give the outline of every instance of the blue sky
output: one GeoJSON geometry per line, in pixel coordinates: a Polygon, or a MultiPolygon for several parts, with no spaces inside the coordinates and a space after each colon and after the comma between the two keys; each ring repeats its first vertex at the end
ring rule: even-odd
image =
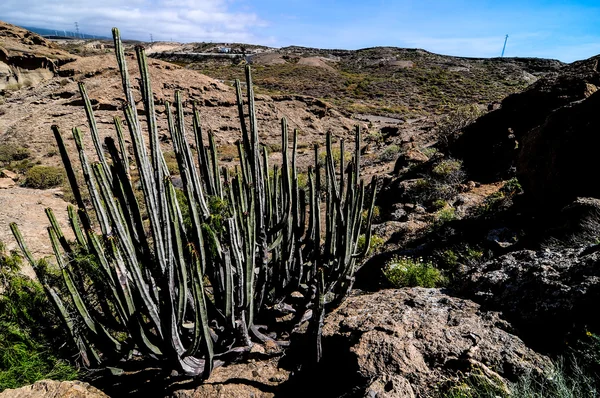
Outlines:
{"type": "Polygon", "coordinates": [[[356,49],[377,46],[390,46],[420,48],[442,54],[477,57],[492,57],[501,55],[505,34],[509,35],[505,56],[556,58],[568,62],[600,54],[600,2],[587,0],[520,0],[445,1],[441,0],[210,0],[3,0],[0,4],[0,19],[16,24],[62,30],[74,30],[74,21],[78,22],[81,30],[89,34],[110,35],[111,26],[120,27],[124,38],[149,40],[152,33],[154,40],[240,42],[269,45],[277,47],[295,45],[324,48],[356,49]]]}

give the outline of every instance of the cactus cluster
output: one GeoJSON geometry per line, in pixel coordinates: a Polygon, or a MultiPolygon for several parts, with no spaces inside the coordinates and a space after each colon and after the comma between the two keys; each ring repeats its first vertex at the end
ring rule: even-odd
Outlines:
{"type": "MultiPolygon", "coordinates": [[[[208,377],[213,368],[249,351],[253,343],[271,341],[285,346],[285,339],[268,332],[276,317],[290,330],[308,320],[315,345],[310,359],[318,361],[321,355],[320,337],[324,311],[338,304],[351,289],[357,260],[368,248],[376,181],[372,181],[369,193],[360,177],[360,130],[357,126],[353,161],[334,165],[331,133],[327,135],[325,164],[319,164],[318,146],[314,147],[316,164],[308,169],[308,188],[300,189],[297,182],[297,130],[290,145],[286,120],[281,121],[282,164],[269,167],[267,150],[259,144],[250,67],[246,67],[247,93],[247,116],[240,81],[235,82],[242,138],[238,142],[239,165],[232,169],[219,166],[214,137],[203,135],[199,112],[194,108],[192,132],[197,150],[193,152],[188,141],[181,94],[175,91],[174,104],[165,103],[169,132],[183,185],[184,201],[179,200],[160,147],[153,94],[143,47],[136,50],[149,144],[145,143],[118,29],[112,29],[125,98],[123,109],[136,167],[129,164],[120,118],[115,118],[116,140],[107,136],[103,146],[99,138],[93,110],[84,85],[80,84],[97,161],[92,162],[84,149],[82,133],[78,128],[72,129],[85,185],[80,186],[58,127],[52,127],[78,208],[68,206],[69,218],[76,240],[68,243],[50,208],[46,210],[50,221],[48,232],[62,276],[60,285],[52,284],[40,271],[39,278],[79,350],[84,363],[89,366],[111,365],[134,354],[163,361],[185,375],[208,377]],[[367,233],[363,253],[356,252],[360,233],[367,233]],[[76,259],[84,253],[91,259],[88,266],[80,266],[76,259]],[[362,216],[365,207],[369,209],[366,226],[362,216]],[[89,200],[83,201],[82,189],[87,189],[89,200]]],[[[36,264],[15,224],[10,226],[28,261],[36,268],[36,264]]],[[[339,151],[345,153],[342,139],[339,151]]]]}

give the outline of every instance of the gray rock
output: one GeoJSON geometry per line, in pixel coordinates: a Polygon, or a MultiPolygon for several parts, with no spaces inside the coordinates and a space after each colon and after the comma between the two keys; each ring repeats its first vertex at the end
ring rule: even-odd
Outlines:
{"type": "Polygon", "coordinates": [[[502,311],[509,321],[520,330],[520,335],[540,347],[551,348],[576,326],[586,326],[592,330],[600,329],[600,321],[590,313],[600,300],[600,254],[589,249],[589,254],[583,250],[554,248],[537,251],[524,250],[510,253],[488,262],[476,266],[466,272],[461,289],[464,295],[473,299],[492,309],[502,311]]]}
{"type": "Polygon", "coordinates": [[[350,391],[356,396],[375,397],[431,397],[443,382],[456,377],[459,371],[465,373],[477,369],[497,380],[514,379],[527,372],[540,372],[548,363],[547,359],[526,347],[520,339],[506,331],[511,329],[498,313],[481,311],[480,306],[474,302],[449,296],[436,289],[412,288],[411,289],[385,290],[370,295],[355,295],[349,298],[335,311],[326,318],[323,330],[324,369],[331,369],[335,365],[336,377],[330,371],[322,376],[331,384],[345,384],[341,390],[322,392],[323,396],[340,396],[350,391]]]}

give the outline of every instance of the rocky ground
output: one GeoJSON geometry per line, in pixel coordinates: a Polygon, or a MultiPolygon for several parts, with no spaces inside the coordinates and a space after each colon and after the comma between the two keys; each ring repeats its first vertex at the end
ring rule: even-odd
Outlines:
{"type": "MultiPolygon", "coordinates": [[[[382,175],[374,233],[383,242],[360,267],[352,296],[326,317],[323,332],[323,360],[316,369],[302,363],[303,329],[292,338],[298,342],[288,351],[275,351],[267,344],[257,344],[245,362],[217,368],[204,383],[145,373],[91,381],[112,397],[127,392],[141,397],[160,390],[167,397],[289,397],[313,395],[331,397],[440,397],[473,376],[503,397],[522,376],[541,381],[576,335],[600,333],[600,323],[591,315],[600,297],[600,276],[597,271],[600,210],[598,186],[588,180],[599,172],[595,159],[599,74],[597,57],[565,66],[550,60],[478,60],[444,57],[418,50],[368,49],[354,52],[291,48],[277,50],[262,48],[253,59],[258,89],[257,109],[262,141],[273,150],[271,161],[278,162],[279,118],[286,117],[291,128],[298,128],[300,169],[314,162],[311,146],[331,131],[337,139],[353,140],[353,126],[358,123],[364,130],[365,177],[382,175]],[[390,289],[381,271],[393,256],[423,257],[441,269],[447,278],[444,288],[418,288],[390,289]],[[439,115],[439,89],[457,105],[473,104],[473,108],[439,115]],[[392,90],[388,104],[391,111],[373,112],[392,90]],[[485,113],[478,110],[486,103],[508,96],[485,113]],[[401,95],[395,91],[401,82],[407,88],[401,95]]],[[[63,51],[54,44],[5,24],[0,24],[0,58],[0,75],[19,82],[33,75],[24,86],[0,87],[0,143],[27,148],[31,162],[55,166],[60,165],[49,126],[56,123],[65,132],[75,126],[88,130],[77,84],[84,81],[93,104],[101,137],[114,135],[113,117],[120,114],[121,95],[113,54],[95,44],[85,53],[77,44],[63,51]],[[46,59],[40,63],[22,63],[28,59],[46,59]]],[[[184,92],[186,113],[191,114],[192,101],[198,101],[203,128],[214,133],[223,163],[233,165],[235,142],[240,136],[235,95],[229,81],[239,75],[241,65],[191,59],[171,53],[209,51],[202,46],[184,46],[154,44],[153,56],[178,61],[174,63],[151,59],[150,72],[159,115],[176,90],[184,92]]],[[[50,255],[43,207],[53,207],[62,225],[67,225],[64,209],[69,198],[65,189],[37,190],[18,186],[25,177],[8,169],[0,180],[0,240],[15,248],[7,223],[17,221],[36,256],[50,255]]],[[[29,391],[64,391],[72,389],[93,393],[91,386],[44,383],[17,392],[7,391],[0,395],[29,397],[29,391]]],[[[132,54],[128,58],[131,74],[138,74],[132,54]]],[[[103,396],[64,392],[64,396],[103,396]]],[[[165,151],[170,145],[168,134],[163,135],[165,151]]],[[[165,120],[159,120],[159,127],[165,132],[165,120]]]]}

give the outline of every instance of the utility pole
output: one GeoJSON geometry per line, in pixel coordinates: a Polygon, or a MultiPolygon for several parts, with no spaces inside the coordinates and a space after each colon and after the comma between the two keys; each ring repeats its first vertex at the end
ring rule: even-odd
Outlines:
{"type": "Polygon", "coordinates": [[[502,52],[501,57],[503,57],[505,52],[507,42],[509,35],[507,34],[505,38],[505,40],[502,52]]]}
{"type": "Polygon", "coordinates": [[[150,42],[152,45],[153,41],[153,36],[154,35],[150,34],[150,42]]]}
{"type": "Polygon", "coordinates": [[[77,37],[81,38],[81,35],[80,34],[78,22],[75,22],[75,26],[77,37]]]}

